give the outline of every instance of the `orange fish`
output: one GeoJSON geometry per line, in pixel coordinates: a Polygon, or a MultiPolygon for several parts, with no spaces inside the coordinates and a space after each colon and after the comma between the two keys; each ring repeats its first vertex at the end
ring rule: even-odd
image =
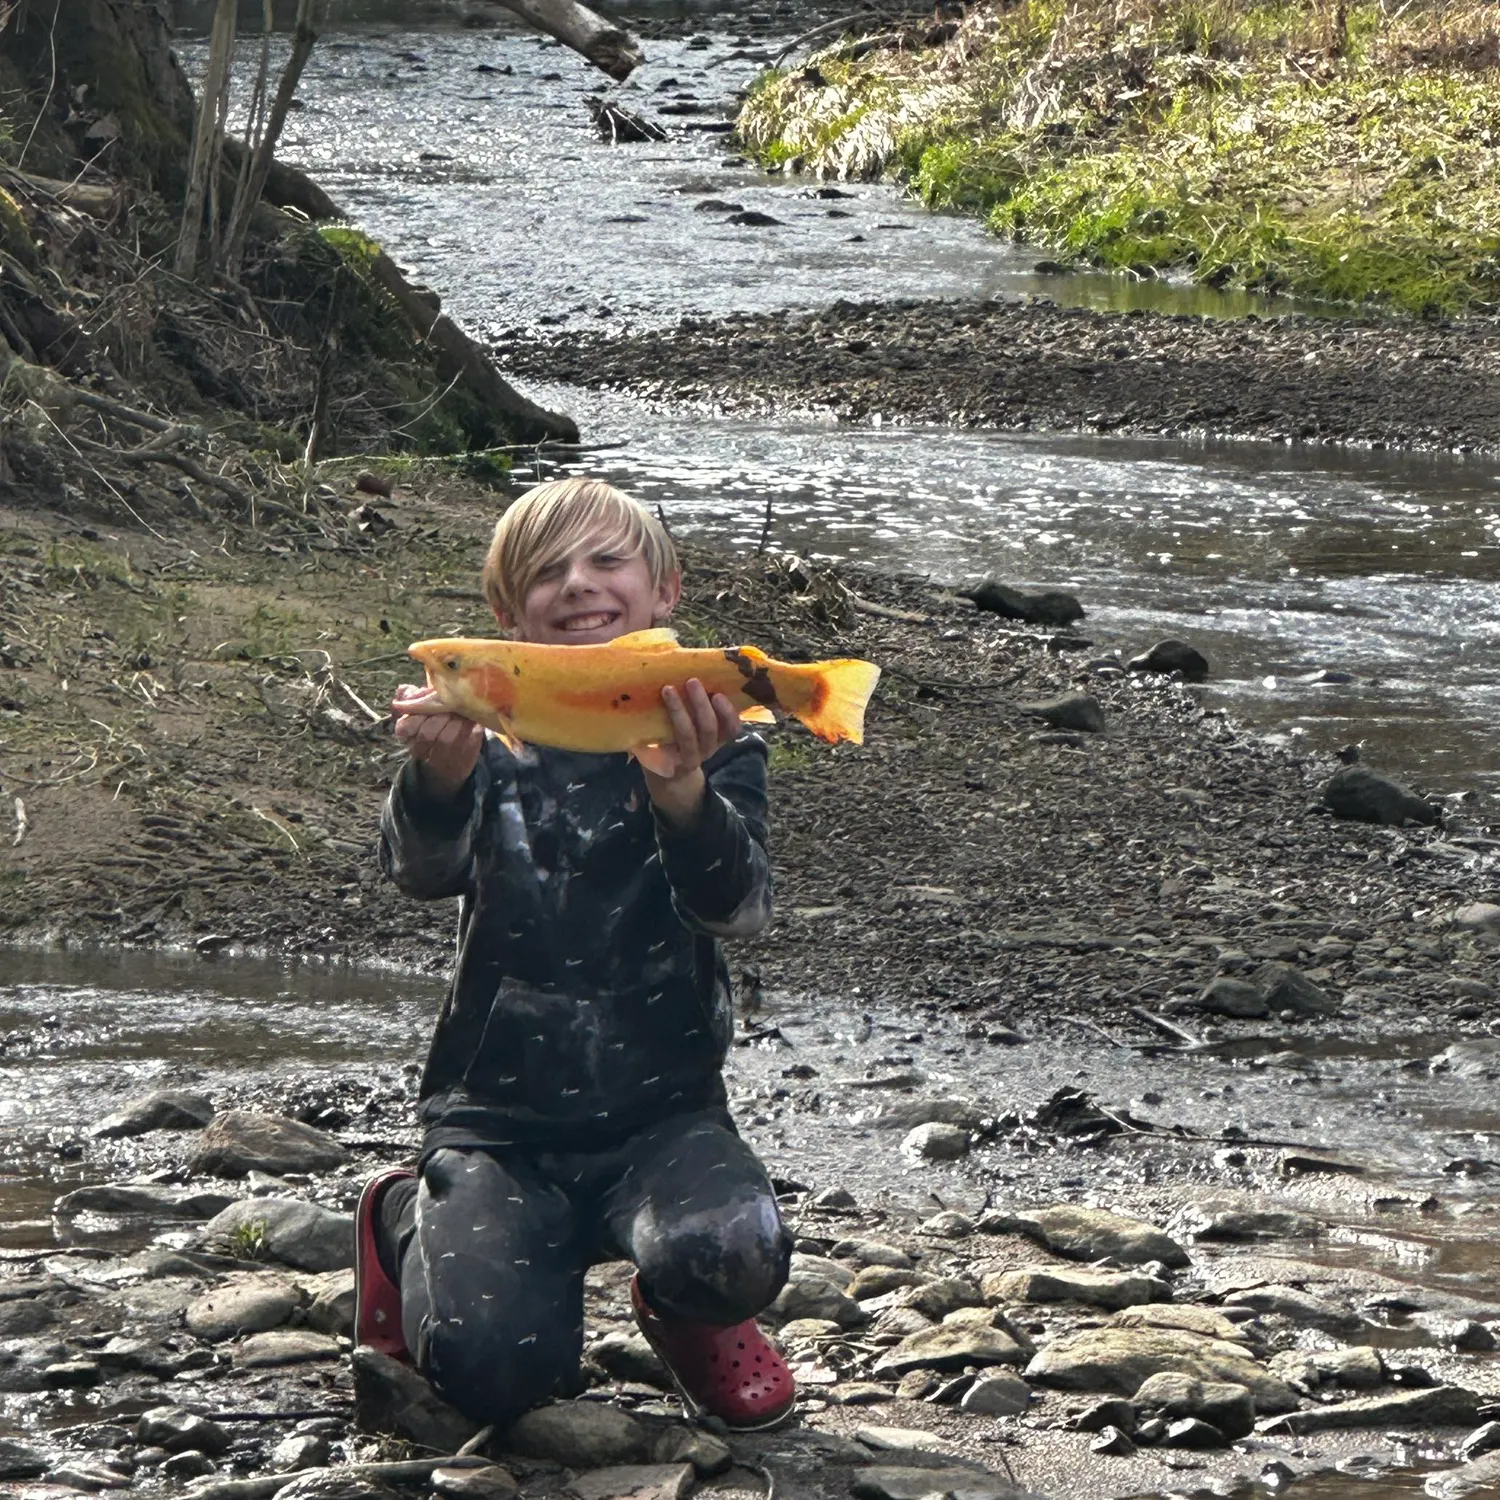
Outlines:
{"type": "Polygon", "coordinates": [[[671,630],[660,628],[631,633],[604,644],[575,646],[464,638],[421,641],[409,647],[409,654],[422,663],[439,708],[468,718],[510,739],[581,752],[612,753],[671,743],[675,737],[660,695],[664,686],[679,688],[696,677],[709,694],[725,694],[746,722],[773,722],[778,709],[796,717],[823,741],[862,743],[865,708],[881,673],[873,663],[849,659],[798,665],[777,661],[751,645],[721,649],[683,648],[671,630]]]}

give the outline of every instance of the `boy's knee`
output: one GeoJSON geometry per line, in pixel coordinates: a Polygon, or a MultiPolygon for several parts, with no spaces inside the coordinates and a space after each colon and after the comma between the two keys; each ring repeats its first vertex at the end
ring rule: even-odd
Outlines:
{"type": "Polygon", "coordinates": [[[427,1329],[418,1362],[435,1392],[446,1402],[473,1420],[502,1427],[549,1398],[569,1392],[578,1378],[583,1329],[559,1331],[553,1336],[499,1327],[472,1329],[464,1325],[449,1324],[427,1329]]]}
{"type": "Polygon", "coordinates": [[[720,1218],[662,1227],[643,1250],[639,1267],[648,1301],[689,1318],[724,1326],[756,1316],[773,1300],[786,1282],[792,1240],[783,1226],[773,1200],[759,1197],[728,1206],[720,1218]]]}

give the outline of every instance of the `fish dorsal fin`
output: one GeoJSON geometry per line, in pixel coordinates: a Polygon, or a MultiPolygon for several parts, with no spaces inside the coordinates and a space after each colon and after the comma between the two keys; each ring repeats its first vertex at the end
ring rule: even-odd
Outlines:
{"type": "Polygon", "coordinates": [[[618,637],[607,643],[612,647],[649,651],[673,650],[678,648],[678,638],[675,631],[665,627],[657,627],[629,633],[618,637]]]}
{"type": "Polygon", "coordinates": [[[772,660],[767,653],[752,645],[743,645],[735,648],[736,653],[757,664],[766,664],[772,660]]]}

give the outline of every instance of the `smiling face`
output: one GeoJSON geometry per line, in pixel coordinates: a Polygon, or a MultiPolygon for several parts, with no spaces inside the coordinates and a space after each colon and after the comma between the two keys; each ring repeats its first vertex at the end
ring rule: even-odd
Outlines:
{"type": "Polygon", "coordinates": [[[543,644],[600,644],[659,624],[669,616],[680,595],[680,575],[674,571],[654,586],[646,557],[608,529],[601,529],[582,538],[540,567],[514,619],[499,615],[501,624],[513,628],[521,640],[543,644]]]}

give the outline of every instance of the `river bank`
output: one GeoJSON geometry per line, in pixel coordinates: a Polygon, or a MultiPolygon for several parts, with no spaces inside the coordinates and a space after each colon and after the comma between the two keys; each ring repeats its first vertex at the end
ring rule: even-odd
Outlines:
{"type": "Polygon", "coordinates": [[[1500,34],[1487,7],[1421,3],[1390,10],[1377,4],[1056,4],[1031,0],[1018,5],[980,5],[949,21],[858,28],[795,66],[765,75],[740,113],[739,137],[768,165],[847,179],[897,174],[930,205],[980,214],[994,231],[1074,260],[1148,277],[1173,271],[1213,286],[1243,286],[1351,303],[1372,302],[1423,315],[1495,310],[1500,292],[1492,229],[1497,140],[1494,81],[1500,68],[1500,34]]]}

